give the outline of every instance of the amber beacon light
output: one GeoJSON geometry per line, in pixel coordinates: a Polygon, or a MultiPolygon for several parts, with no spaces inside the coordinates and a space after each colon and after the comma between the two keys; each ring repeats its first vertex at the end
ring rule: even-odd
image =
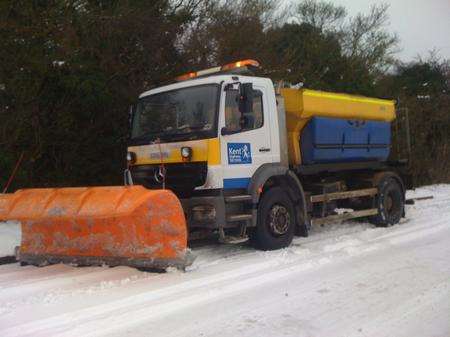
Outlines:
{"type": "Polygon", "coordinates": [[[227,72],[237,69],[246,67],[250,67],[259,68],[260,64],[257,60],[247,59],[246,60],[242,60],[224,65],[206,69],[200,71],[194,72],[190,72],[182,75],[175,78],[176,81],[183,81],[203,76],[205,76],[216,73],[227,72]]]}

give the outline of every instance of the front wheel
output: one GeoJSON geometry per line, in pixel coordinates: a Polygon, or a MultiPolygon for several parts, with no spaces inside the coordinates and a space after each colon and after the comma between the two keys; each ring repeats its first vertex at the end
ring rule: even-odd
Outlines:
{"type": "Polygon", "coordinates": [[[376,199],[378,214],[370,218],[369,221],[379,227],[388,227],[398,223],[403,215],[404,213],[405,201],[402,188],[397,180],[391,177],[382,180],[378,187],[378,195],[376,199]]]}
{"type": "Polygon", "coordinates": [[[251,234],[251,243],[257,248],[263,250],[275,250],[289,246],[293,239],[295,233],[296,223],[295,207],[286,192],[281,187],[273,187],[263,195],[259,204],[258,211],[257,226],[251,234]]]}

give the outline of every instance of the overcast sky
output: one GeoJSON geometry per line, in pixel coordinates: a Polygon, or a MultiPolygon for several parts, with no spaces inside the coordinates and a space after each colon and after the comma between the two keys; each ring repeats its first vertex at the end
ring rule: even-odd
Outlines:
{"type": "Polygon", "coordinates": [[[402,50],[398,55],[401,60],[405,61],[409,61],[413,59],[418,55],[426,56],[429,50],[437,49],[440,56],[445,58],[450,59],[450,0],[343,0],[328,0],[337,5],[342,5],[347,8],[349,15],[353,15],[359,12],[368,13],[369,5],[381,3],[388,3],[390,6],[389,12],[390,16],[390,30],[397,33],[400,39],[400,47],[402,50]]]}

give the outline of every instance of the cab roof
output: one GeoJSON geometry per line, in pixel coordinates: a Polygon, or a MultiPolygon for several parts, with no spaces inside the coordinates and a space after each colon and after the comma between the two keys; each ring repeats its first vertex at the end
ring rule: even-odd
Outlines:
{"type": "MultiPolygon", "coordinates": [[[[196,86],[210,84],[220,84],[223,82],[229,82],[233,81],[237,82],[246,81],[251,81],[252,79],[259,78],[261,79],[261,77],[251,76],[245,76],[238,74],[221,74],[219,75],[211,75],[203,77],[200,77],[189,80],[182,81],[159,87],[146,91],[139,96],[139,98],[144,98],[144,97],[160,93],[179,89],[183,88],[196,86]]],[[[269,80],[271,79],[265,78],[263,78],[269,80]]]]}

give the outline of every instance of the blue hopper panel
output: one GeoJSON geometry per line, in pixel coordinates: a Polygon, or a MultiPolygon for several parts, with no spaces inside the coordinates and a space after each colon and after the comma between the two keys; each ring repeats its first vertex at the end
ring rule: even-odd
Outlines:
{"type": "Polygon", "coordinates": [[[385,161],[389,156],[391,140],[391,127],[389,122],[372,121],[350,120],[329,118],[315,117],[310,120],[301,135],[302,164],[311,164],[341,162],[366,161],[370,160],[385,161]]]}

